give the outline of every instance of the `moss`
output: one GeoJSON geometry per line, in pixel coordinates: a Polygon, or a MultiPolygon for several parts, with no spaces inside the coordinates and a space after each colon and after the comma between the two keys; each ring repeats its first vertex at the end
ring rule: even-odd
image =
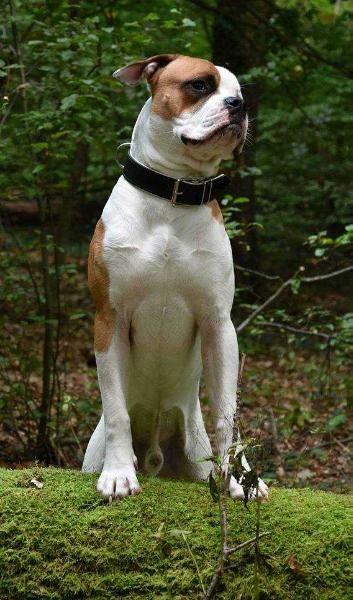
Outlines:
{"type": "MultiPolygon", "coordinates": [[[[96,477],[69,470],[35,468],[18,471],[0,469],[0,600],[63,599],[93,599],[106,600],[123,598],[136,599],[197,599],[202,597],[200,584],[194,564],[180,532],[184,530],[205,584],[209,582],[217,557],[219,530],[217,507],[212,504],[206,485],[142,478],[143,494],[108,505],[95,492],[96,477]],[[33,475],[44,482],[43,489],[27,486],[33,475]]],[[[258,598],[276,600],[347,599],[353,587],[352,563],[349,559],[349,532],[353,523],[352,498],[318,491],[273,489],[270,502],[261,507],[261,530],[271,531],[271,535],[261,542],[262,559],[258,579],[258,598]]],[[[255,598],[254,557],[252,550],[244,550],[234,555],[235,568],[228,571],[217,597],[224,600],[255,598]]],[[[230,545],[234,545],[253,536],[256,517],[253,505],[248,512],[241,504],[229,503],[230,545]]]]}

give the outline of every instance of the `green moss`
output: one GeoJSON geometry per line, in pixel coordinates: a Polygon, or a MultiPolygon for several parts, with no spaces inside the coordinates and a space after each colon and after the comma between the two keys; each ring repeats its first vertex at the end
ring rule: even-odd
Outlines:
{"type": "MultiPolygon", "coordinates": [[[[108,505],[95,492],[96,476],[84,475],[79,472],[49,468],[18,471],[0,469],[0,600],[63,599],[93,599],[106,600],[123,598],[138,599],[197,599],[202,597],[201,588],[193,560],[182,537],[176,530],[184,530],[205,584],[209,583],[217,557],[219,538],[218,508],[212,504],[206,485],[142,478],[143,494],[108,505]],[[29,488],[29,481],[34,476],[44,482],[43,489],[29,488]]],[[[259,575],[259,599],[347,600],[353,587],[352,563],[349,559],[349,533],[353,523],[352,498],[318,491],[272,489],[270,501],[261,507],[261,531],[272,531],[261,543],[263,558],[259,575]],[[301,568],[294,568],[293,556],[301,568]]],[[[217,598],[225,600],[255,598],[254,557],[252,550],[244,550],[234,555],[235,568],[227,572],[217,598]]],[[[247,512],[242,505],[229,502],[230,544],[235,545],[254,535],[256,518],[254,505],[247,512]]]]}

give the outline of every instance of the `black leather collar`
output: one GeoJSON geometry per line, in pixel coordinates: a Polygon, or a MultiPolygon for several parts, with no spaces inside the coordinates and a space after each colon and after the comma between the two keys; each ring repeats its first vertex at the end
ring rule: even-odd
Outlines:
{"type": "Polygon", "coordinates": [[[222,174],[215,177],[195,181],[183,179],[175,179],[165,175],[146,167],[132,158],[129,152],[126,162],[124,166],[123,175],[126,180],[133,185],[141,189],[165,199],[169,201],[174,205],[180,205],[195,206],[204,204],[216,197],[218,193],[224,189],[229,183],[229,179],[226,175],[222,174]]]}

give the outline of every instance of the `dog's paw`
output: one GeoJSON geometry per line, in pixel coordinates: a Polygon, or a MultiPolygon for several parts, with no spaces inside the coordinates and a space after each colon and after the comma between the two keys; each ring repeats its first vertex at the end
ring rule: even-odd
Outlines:
{"type": "MultiPolygon", "coordinates": [[[[253,489],[249,495],[249,500],[257,500],[264,501],[268,500],[269,493],[269,489],[267,485],[259,478],[258,483],[258,496],[256,489],[253,489]]],[[[235,500],[244,500],[244,490],[242,485],[232,476],[230,479],[229,488],[229,493],[231,497],[235,500]]]]}
{"type": "Polygon", "coordinates": [[[97,482],[97,489],[103,497],[110,499],[118,499],[139,493],[141,489],[134,469],[129,467],[123,467],[113,470],[103,470],[97,482]]]}

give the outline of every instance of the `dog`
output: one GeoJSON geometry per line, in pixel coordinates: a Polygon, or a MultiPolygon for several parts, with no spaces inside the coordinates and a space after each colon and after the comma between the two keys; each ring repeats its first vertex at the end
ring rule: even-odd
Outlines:
{"type": "MultiPolygon", "coordinates": [[[[138,493],[140,488],[136,473],[137,465],[148,474],[197,480],[206,480],[210,474],[212,449],[204,424],[199,399],[199,384],[203,369],[209,387],[217,450],[227,470],[228,450],[232,443],[233,423],[236,407],[238,367],[238,350],[236,333],[230,315],[234,294],[234,274],[231,248],[218,203],[212,195],[224,176],[216,176],[221,160],[230,158],[234,150],[242,148],[247,134],[248,118],[238,79],[228,70],[203,59],[164,53],[118,69],[113,75],[123,83],[134,85],[146,78],[152,94],[141,110],[133,131],[128,165],[115,186],[98,222],[90,245],[88,265],[88,283],[96,305],[94,341],[99,384],[102,398],[103,414],[89,442],[82,467],[83,471],[100,473],[96,489],[106,498],[121,498],[138,493]]],[[[244,497],[244,489],[232,475],[229,484],[229,495],[235,499],[244,497]]],[[[259,479],[257,498],[266,499],[268,495],[267,485],[259,479]]],[[[244,456],[243,465],[249,470],[244,456]]]]}

